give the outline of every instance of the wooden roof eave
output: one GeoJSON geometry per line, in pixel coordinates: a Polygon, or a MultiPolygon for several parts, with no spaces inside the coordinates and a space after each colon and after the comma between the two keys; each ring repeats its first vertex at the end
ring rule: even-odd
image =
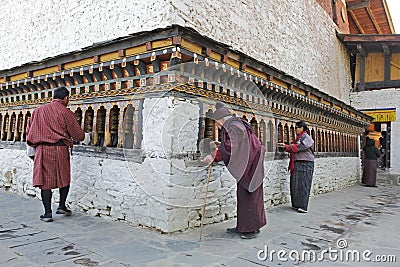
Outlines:
{"type": "Polygon", "coordinates": [[[378,34],[367,35],[363,34],[343,34],[337,33],[337,35],[340,40],[346,47],[350,53],[360,53],[360,52],[357,46],[361,46],[369,52],[382,52],[386,53],[385,49],[390,48],[391,52],[400,53],[400,34],[384,34],[386,35],[378,34]]]}
{"type": "Polygon", "coordinates": [[[346,0],[346,5],[348,16],[354,25],[351,33],[372,34],[394,34],[395,32],[393,24],[389,10],[387,5],[386,0],[364,0],[362,1],[346,0]]]}
{"type": "Polygon", "coordinates": [[[210,48],[214,51],[222,55],[228,52],[232,52],[236,54],[240,57],[240,62],[254,69],[283,81],[284,82],[299,88],[305,92],[311,93],[317,97],[326,100],[334,105],[338,106],[358,115],[365,119],[369,119],[352,107],[337,99],[317,89],[312,87],[297,79],[277,69],[251,57],[239,51],[233,49],[227,45],[216,41],[206,36],[202,35],[193,29],[177,25],[173,25],[168,27],[157,29],[150,31],[141,32],[118,38],[117,39],[94,44],[91,46],[86,47],[79,51],[75,51],[44,59],[38,62],[30,62],[20,66],[5,70],[0,70],[0,77],[14,75],[19,73],[31,71],[49,66],[52,66],[84,58],[88,58],[99,55],[145,43],[145,42],[177,36],[199,43],[204,47],[210,48]]]}
{"type": "Polygon", "coordinates": [[[395,33],[395,31],[393,23],[388,7],[386,0],[382,0],[386,16],[387,16],[389,26],[392,33],[395,33]]]}

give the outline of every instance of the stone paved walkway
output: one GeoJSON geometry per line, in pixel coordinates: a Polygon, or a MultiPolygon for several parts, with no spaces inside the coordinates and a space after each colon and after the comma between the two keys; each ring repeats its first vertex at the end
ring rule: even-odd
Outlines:
{"type": "Polygon", "coordinates": [[[73,212],[73,216],[55,215],[52,223],[41,222],[38,218],[43,207],[39,200],[4,192],[0,192],[0,266],[170,266],[302,266],[397,266],[400,259],[400,186],[383,184],[376,188],[369,188],[358,185],[338,191],[317,196],[311,199],[308,215],[294,212],[287,204],[267,210],[268,224],[256,239],[242,240],[239,236],[226,233],[225,228],[235,226],[235,220],[205,226],[203,232],[203,240],[199,243],[199,227],[183,233],[164,234],[148,229],[133,227],[125,223],[113,221],[97,217],[91,217],[79,212],[73,212]],[[391,254],[396,256],[397,263],[367,262],[361,258],[359,263],[341,258],[334,260],[333,255],[321,252],[335,249],[343,254],[350,250],[371,251],[369,258],[374,261],[379,254],[388,258],[391,254]],[[289,256],[295,257],[296,253],[309,252],[326,259],[320,263],[315,260],[293,261],[289,256]],[[273,250],[287,252],[280,261],[276,253],[264,260],[266,247],[269,253],[273,250]],[[338,239],[343,249],[338,248],[338,239]]]}

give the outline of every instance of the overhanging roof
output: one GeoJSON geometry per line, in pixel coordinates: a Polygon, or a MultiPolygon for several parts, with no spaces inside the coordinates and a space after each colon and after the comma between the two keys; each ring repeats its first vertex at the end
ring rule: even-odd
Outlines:
{"type": "Polygon", "coordinates": [[[346,0],[347,11],[349,19],[349,28],[351,34],[394,34],[395,32],[386,0],[346,0]]]}
{"type": "Polygon", "coordinates": [[[338,34],[339,39],[341,40],[344,45],[348,48],[349,52],[354,54],[363,52],[361,49],[368,53],[380,53],[378,52],[386,53],[390,52],[391,53],[400,53],[400,34],[387,34],[383,35],[379,34],[367,34],[369,35],[361,34],[338,34]]]}

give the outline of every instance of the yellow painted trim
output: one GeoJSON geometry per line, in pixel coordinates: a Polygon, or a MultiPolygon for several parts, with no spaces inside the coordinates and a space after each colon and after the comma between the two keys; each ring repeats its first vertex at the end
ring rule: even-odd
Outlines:
{"type": "Polygon", "coordinates": [[[277,85],[281,86],[287,89],[288,88],[287,84],[279,80],[274,80],[276,79],[272,80],[272,84],[273,83],[277,85]]]}
{"type": "Polygon", "coordinates": [[[47,68],[34,71],[33,72],[33,76],[39,76],[49,74],[51,74],[58,71],[58,66],[52,66],[54,67],[49,67],[47,68]]]}
{"type": "Polygon", "coordinates": [[[93,64],[93,58],[87,58],[83,59],[66,63],[64,65],[64,69],[70,69],[83,66],[89,65],[93,64]]]}
{"type": "Polygon", "coordinates": [[[152,42],[152,48],[154,49],[168,46],[172,45],[172,41],[169,37],[169,39],[166,39],[155,41],[152,42]]]}
{"type": "Polygon", "coordinates": [[[28,78],[27,73],[19,73],[21,74],[17,74],[10,77],[10,81],[12,82],[13,81],[21,80],[27,78],[27,76],[28,78]]]}
{"type": "Polygon", "coordinates": [[[333,108],[334,107],[336,109],[341,110],[341,107],[334,104],[333,108]]]}
{"type": "Polygon", "coordinates": [[[310,93],[309,98],[317,101],[319,100],[318,97],[312,94],[311,95],[310,93]]]}
{"type": "Polygon", "coordinates": [[[304,96],[306,95],[305,91],[302,90],[298,88],[293,86],[292,90],[295,92],[296,92],[304,96]]]}
{"type": "Polygon", "coordinates": [[[134,47],[126,49],[125,53],[127,57],[128,56],[137,55],[143,53],[147,51],[146,46],[147,45],[142,45],[140,46],[134,47]]]}
{"type": "Polygon", "coordinates": [[[219,62],[221,62],[221,56],[220,54],[213,51],[211,51],[209,58],[210,56],[210,58],[215,60],[219,62]]]}
{"type": "Polygon", "coordinates": [[[240,62],[237,61],[233,59],[229,58],[228,57],[226,64],[231,66],[237,69],[241,68],[240,67],[240,62]]]}
{"type": "Polygon", "coordinates": [[[322,103],[327,105],[329,106],[332,104],[330,102],[323,99],[322,98],[322,103]]]}
{"type": "Polygon", "coordinates": [[[118,51],[109,53],[101,55],[100,54],[100,58],[101,62],[105,62],[110,61],[116,59],[120,58],[119,57],[119,55],[118,51]]]}
{"type": "Polygon", "coordinates": [[[247,67],[245,71],[248,73],[252,74],[252,75],[260,77],[266,79],[267,77],[267,75],[255,69],[248,67],[247,67]]]}
{"type": "Polygon", "coordinates": [[[195,53],[200,55],[201,53],[202,55],[202,46],[201,46],[197,44],[187,40],[183,38],[181,40],[181,45],[182,47],[195,53]]]}

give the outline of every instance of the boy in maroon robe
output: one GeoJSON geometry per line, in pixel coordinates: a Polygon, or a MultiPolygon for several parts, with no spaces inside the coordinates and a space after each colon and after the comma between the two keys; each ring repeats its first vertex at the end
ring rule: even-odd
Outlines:
{"type": "Polygon", "coordinates": [[[72,147],[74,141],[82,141],[86,135],[78,123],[75,114],[66,107],[69,101],[69,92],[65,87],[61,87],[54,90],[52,102],[41,106],[34,110],[26,128],[27,144],[35,148],[33,176],[33,186],[41,188],[42,201],[46,212],[39,218],[46,222],[51,222],[52,218],[51,201],[52,193],[51,189],[59,188],[60,198],[59,206],[56,213],[59,214],[71,215],[71,211],[67,208],[65,204],[70,185],[70,158],[69,147],[72,147]]]}
{"type": "Polygon", "coordinates": [[[260,233],[260,228],[266,225],[266,219],[264,207],[263,190],[264,169],[263,165],[264,159],[264,148],[251,127],[249,123],[242,119],[232,116],[231,112],[225,107],[223,103],[219,102],[216,105],[216,110],[213,116],[218,125],[222,127],[221,135],[222,139],[218,150],[214,153],[205,157],[203,161],[208,163],[221,161],[222,160],[232,175],[237,181],[237,227],[227,229],[228,232],[235,233],[240,233],[242,238],[247,239],[256,237],[260,233]]]}

